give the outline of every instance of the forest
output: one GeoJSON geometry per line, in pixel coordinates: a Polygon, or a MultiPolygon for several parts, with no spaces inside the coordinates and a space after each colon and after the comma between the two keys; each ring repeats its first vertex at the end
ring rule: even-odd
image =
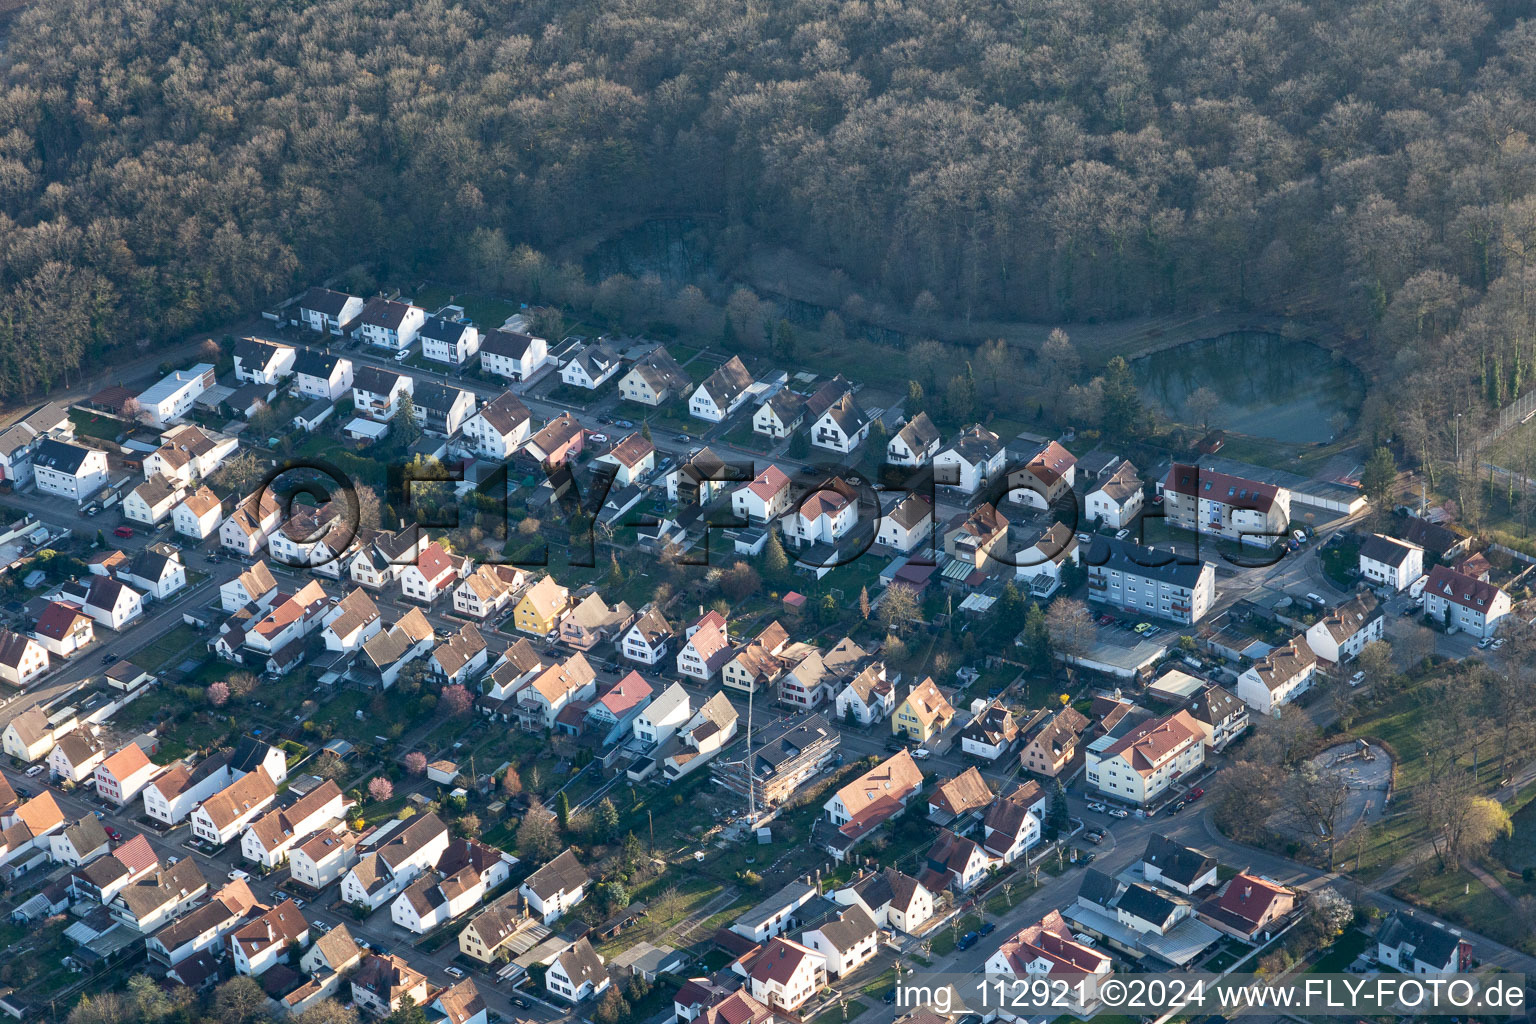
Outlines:
{"type": "MultiPolygon", "coordinates": [[[[1536,243],[1536,24],[1510,0],[1269,0],[841,0],[526,0],[281,0],[269,4],[215,0],[39,0],[8,24],[0,102],[0,394],[36,394],[85,364],[229,320],[311,282],[351,271],[353,281],[451,280],[556,303],[591,285],[569,261],[603,237],[655,217],[689,217],[709,262],[708,299],[723,304],[739,267],[764,245],[788,251],[841,282],[851,304],[920,316],[1059,324],[1212,309],[1298,314],[1331,324],[1382,386],[1365,426],[1419,449],[1441,448],[1452,411],[1477,417],[1528,388],[1534,350],[1530,254],[1536,243]]],[[[628,284],[674,295],[681,282],[628,284]]]]}

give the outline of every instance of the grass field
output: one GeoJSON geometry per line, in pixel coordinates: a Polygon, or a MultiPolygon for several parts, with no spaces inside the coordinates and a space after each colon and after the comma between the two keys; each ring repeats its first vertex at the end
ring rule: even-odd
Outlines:
{"type": "Polygon", "coordinates": [[[184,624],[176,627],[131,656],[132,663],[151,673],[160,673],[169,665],[185,657],[200,657],[201,653],[198,634],[193,627],[184,624]]]}

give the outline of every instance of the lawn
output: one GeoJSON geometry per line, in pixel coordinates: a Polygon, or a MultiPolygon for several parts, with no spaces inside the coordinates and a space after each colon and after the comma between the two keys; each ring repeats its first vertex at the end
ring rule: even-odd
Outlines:
{"type": "Polygon", "coordinates": [[[866,1008],[864,1004],[855,1000],[842,1005],[835,1006],[813,1019],[812,1024],[840,1024],[844,1021],[850,1021],[862,1014],[866,1008]]]}
{"type": "Polygon", "coordinates": [[[78,434],[114,442],[126,433],[129,427],[121,421],[110,417],[85,411],[71,409],[68,415],[78,434]]]}
{"type": "Polygon", "coordinates": [[[201,642],[196,630],[191,625],[181,624],[129,656],[132,663],[151,673],[159,673],[172,663],[189,656],[200,657],[201,642]]]}
{"type": "MultiPolygon", "coordinates": [[[[1536,950],[1536,937],[1521,927],[1513,910],[1495,893],[1467,871],[1448,871],[1411,877],[1393,887],[1393,894],[1406,901],[1427,907],[1455,923],[1477,930],[1495,940],[1528,951],[1536,950]]],[[[1504,879],[1506,886],[1516,898],[1536,891],[1536,887],[1518,880],[1504,879]]]]}
{"type": "Polygon", "coordinates": [[[414,303],[433,313],[445,305],[452,304],[462,306],[468,318],[485,331],[497,329],[511,316],[519,312],[519,306],[513,302],[477,293],[454,293],[445,286],[433,285],[419,289],[413,297],[414,303]]]}
{"type": "Polygon", "coordinates": [[[1320,974],[1334,974],[1343,973],[1345,969],[1366,947],[1369,941],[1368,937],[1357,929],[1350,929],[1338,938],[1322,955],[1307,968],[1307,973],[1320,974]]]}
{"type": "Polygon", "coordinates": [[[1332,582],[1344,589],[1351,589],[1355,586],[1358,562],[1359,543],[1345,536],[1342,540],[1335,543],[1321,552],[1320,557],[1324,571],[1332,582]]]}

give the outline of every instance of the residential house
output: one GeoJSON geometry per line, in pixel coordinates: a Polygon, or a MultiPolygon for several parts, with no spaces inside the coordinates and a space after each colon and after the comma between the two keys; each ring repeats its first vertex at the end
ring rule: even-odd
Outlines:
{"type": "Polygon", "coordinates": [[[354,411],[376,422],[387,422],[393,419],[399,410],[403,399],[414,395],[415,380],[412,376],[368,365],[357,367],[352,387],[354,411]]]}
{"type": "Polygon", "coordinates": [[[459,934],[458,943],[460,953],[482,964],[491,965],[513,953],[509,944],[530,931],[537,920],[529,915],[526,901],[518,889],[504,895],[480,911],[459,934]]]}
{"type": "Polygon", "coordinates": [[[758,406],[752,417],[752,428],[755,433],[777,440],[787,438],[803,423],[805,415],[805,400],[801,395],[781,388],[758,406]]]}
{"type": "Polygon", "coordinates": [[[1045,796],[1038,783],[1031,780],[1017,786],[1009,793],[1001,796],[988,807],[983,817],[983,836],[981,845],[987,853],[1000,859],[1003,864],[1012,864],[1040,842],[1045,808],[1045,796]]]}
{"type": "Polygon", "coordinates": [[[426,318],[418,332],[424,358],[453,366],[463,366],[480,350],[480,333],[474,325],[461,319],[451,319],[438,315],[426,318]]]}
{"type": "Polygon", "coordinates": [[[416,338],[426,318],[425,310],[410,303],[377,297],[366,302],[358,318],[356,332],[364,343],[394,350],[408,348],[416,338]]]}
{"type": "Polygon", "coordinates": [[[161,433],[161,446],[145,456],[143,467],[145,478],[163,475],[171,480],[189,484],[213,474],[238,448],[238,440],[232,437],[209,433],[194,425],[181,425],[161,433]]]}
{"type": "Polygon", "coordinates": [[[780,936],[772,939],[752,962],[748,977],[751,994],[754,999],[791,1014],[806,1003],[827,984],[827,957],[801,944],[780,936]]]}
{"type": "Polygon", "coordinates": [[[1247,729],[1249,722],[1249,709],[1246,703],[1227,690],[1214,684],[1205,687],[1191,698],[1185,707],[1203,731],[1207,748],[1213,751],[1223,750],[1247,729]]]}
{"type": "Polygon", "coordinates": [[[235,612],[249,605],[254,605],[263,610],[270,607],[280,594],[277,583],[265,561],[258,561],[233,579],[221,585],[220,590],[221,608],[227,612],[235,612]]]}
{"type": "Polygon", "coordinates": [[[1356,658],[1367,643],[1383,639],[1385,620],[1384,612],[1375,596],[1368,591],[1363,591],[1329,611],[1308,629],[1305,635],[1307,643],[1319,659],[1335,665],[1341,665],[1356,658]]]}
{"type": "Polygon", "coordinates": [[[340,399],[352,388],[354,371],[351,360],[327,352],[304,348],[298,354],[294,363],[293,390],[302,396],[312,399],[334,402],[340,399]]]}
{"type": "Polygon", "coordinates": [[[866,667],[851,679],[835,696],[836,713],[839,719],[845,721],[852,720],[862,725],[871,725],[886,720],[895,711],[895,684],[887,677],[884,665],[877,663],[866,667]]]}
{"type": "Polygon", "coordinates": [[[689,413],[694,417],[717,423],[736,411],[751,393],[753,378],[739,357],[733,355],[705,379],[692,393],[689,403],[689,413]]]}
{"type": "Polygon", "coordinates": [[[455,586],[453,594],[455,612],[462,615],[484,620],[502,610],[526,580],[528,573],[515,567],[499,565],[480,565],[455,586]]]}
{"type": "Polygon", "coordinates": [[[643,743],[659,745],[664,744],[681,728],[691,720],[693,714],[687,692],[677,683],[672,683],[658,696],[643,708],[633,721],[632,730],[634,737],[643,743]]]}
{"type": "Polygon", "coordinates": [[[1276,648],[1253,664],[1239,676],[1236,693],[1252,710],[1268,715],[1275,711],[1280,705],[1290,703],[1311,688],[1318,672],[1318,659],[1304,636],[1297,636],[1283,646],[1276,648]]]}
{"type": "Polygon", "coordinates": [[[1037,923],[1026,927],[1005,941],[987,960],[984,966],[984,974],[1010,977],[1021,982],[1043,981],[1049,985],[1058,984],[1066,1002],[1062,1008],[1085,1019],[1098,1007],[1098,986],[1110,978],[1113,959],[1106,953],[1082,943],[1076,936],[1059,911],[1052,909],[1037,923]],[[1079,983],[1094,978],[1095,985],[1083,986],[1079,983]]]}
{"type": "Polygon", "coordinates": [[[778,677],[779,701],[801,710],[809,710],[831,701],[868,663],[868,654],[849,638],[844,638],[830,650],[822,652],[808,644],[794,644],[780,651],[779,659],[792,667],[778,677]]]}
{"type": "Polygon", "coordinates": [[[186,856],[175,863],[144,874],[117,890],[108,907],[114,917],[143,934],[151,934],[194,908],[208,892],[209,886],[194,857],[186,856]]]}
{"type": "Polygon", "coordinates": [[[158,545],[138,552],[127,568],[119,572],[119,579],[137,588],[148,598],[164,600],[186,586],[186,568],[175,554],[176,548],[158,545]]]}
{"type": "Polygon", "coordinates": [[[344,876],[357,864],[359,859],[358,846],[362,836],[347,829],[336,830],[323,829],[302,837],[288,852],[289,875],[296,882],[318,892],[344,876]]]}
{"type": "Polygon", "coordinates": [[[413,608],[388,629],[379,632],[364,643],[351,669],[352,673],[368,685],[387,690],[393,685],[406,665],[429,652],[435,639],[434,630],[420,610],[413,608]]]}
{"type": "Polygon", "coordinates": [[[293,373],[297,353],[293,347],[247,337],[236,341],[234,348],[234,370],[236,379],[244,383],[276,384],[293,373]]]}
{"type": "Polygon", "coordinates": [[[1147,882],[1189,896],[1218,882],[1218,863],[1214,857],[1178,843],[1161,834],[1154,834],[1149,840],[1141,861],[1143,876],[1147,882]]]}
{"type": "Polygon", "coordinates": [[[162,427],[191,411],[196,399],[216,383],[214,365],[206,363],[198,363],[189,369],[174,371],[137,396],[138,414],[155,427],[162,427]]]}
{"type": "Polygon", "coordinates": [[[465,623],[459,630],[451,635],[433,651],[429,668],[434,678],[446,685],[467,683],[479,675],[485,668],[489,660],[487,644],[478,629],[471,623],[465,623]]]}
{"type": "Polygon", "coordinates": [[[931,503],[924,497],[915,493],[909,493],[883,515],[878,526],[876,542],[900,554],[911,554],[920,546],[929,543],[933,530],[933,509],[931,503]]]}
{"type": "Polygon", "coordinates": [[[715,693],[662,747],[657,758],[667,782],[673,782],[705,765],[735,738],[738,728],[738,714],[723,693],[715,693]]]}
{"type": "Polygon", "coordinates": [[[1423,592],[1425,614],[1443,623],[1448,631],[1465,632],[1480,638],[1495,635],[1500,619],[1513,609],[1508,595],[1496,585],[1460,573],[1448,567],[1437,565],[1430,570],[1423,592]]]}
{"type": "Polygon", "coordinates": [[[806,495],[792,513],[784,519],[786,536],[802,547],[818,544],[836,545],[851,533],[858,522],[859,495],[853,487],[839,477],[834,477],[806,495]]]}
{"type": "Polygon", "coordinates": [[[631,734],[633,723],[651,701],[655,689],[634,670],[621,679],[601,690],[586,711],[586,722],[597,731],[604,748],[631,734]]]}
{"type": "Polygon", "coordinates": [[[355,321],[361,314],[365,304],[363,298],[318,287],[311,287],[300,300],[298,306],[298,323],[316,332],[342,335],[343,327],[355,321]]]}
{"type": "Polygon", "coordinates": [[[552,924],[572,908],[585,900],[592,883],[590,876],[570,848],[568,848],[527,877],[518,888],[530,911],[546,925],[552,924]]]}
{"type": "Polygon", "coordinates": [[[96,795],[104,801],[122,807],[136,797],[154,778],[160,771],[159,767],[151,762],[141,747],[136,743],[130,742],[106,758],[96,766],[94,773],[96,795]]]}
{"type": "Polygon", "coordinates": [[[43,439],[73,440],[75,428],[69,417],[67,407],[61,403],[49,402],[0,432],[0,481],[8,481],[16,491],[29,486],[34,480],[33,462],[35,451],[43,439]]]}
{"type": "Polygon", "coordinates": [[[238,778],[222,790],[207,799],[189,815],[193,835],[204,842],[221,847],[235,838],[265,810],[276,799],[276,785],[264,769],[257,769],[238,778]]]}
{"type": "Polygon", "coordinates": [[[424,934],[468,912],[480,904],[486,893],[493,890],[507,879],[516,860],[512,855],[470,839],[454,841],[431,872],[420,875],[391,903],[391,920],[400,927],[417,934],[424,934]]]}
{"type": "Polygon", "coordinates": [[[68,658],[94,641],[93,620],[83,612],[80,605],[65,601],[50,601],[39,615],[31,635],[54,657],[68,658]]]}
{"type": "Polygon", "coordinates": [[[556,956],[546,971],[545,986],[548,992],[571,1003],[576,1003],[605,991],[611,982],[602,957],[595,952],[587,938],[583,936],[572,943],[556,956]]]}
{"type": "Polygon", "coordinates": [[[1291,493],[1285,488],[1212,471],[1193,465],[1174,463],[1163,483],[1164,513],[1170,524],[1179,528],[1223,537],[1244,543],[1267,547],[1285,538],[1290,520],[1291,493]]]}
{"type": "Polygon", "coordinates": [[[81,729],[76,729],[59,738],[47,757],[50,778],[78,784],[94,775],[95,768],[107,757],[107,751],[100,739],[81,729]]]}
{"type": "Polygon", "coordinates": [[[1144,806],[1156,800],[1176,779],[1203,765],[1205,752],[1202,731],[1189,713],[1182,710],[1171,715],[1146,721],[1118,736],[1108,735],[1088,746],[1085,755],[1085,775],[1087,783],[1104,795],[1126,803],[1144,806]]]}
{"type": "Polygon", "coordinates": [[[1066,495],[1071,493],[1075,479],[1076,458],[1056,441],[1049,441],[1020,468],[1009,474],[1009,501],[1044,510],[1052,507],[1066,495]]]}
{"type": "Polygon", "coordinates": [[[220,545],[244,558],[252,558],[266,546],[270,536],[280,523],[282,514],[280,504],[270,489],[264,487],[245,498],[219,528],[220,545]]]}
{"type": "Polygon", "coordinates": [[[395,897],[424,872],[434,867],[447,851],[451,841],[447,828],[437,815],[429,812],[395,824],[375,833],[369,846],[342,878],[340,894],[343,901],[373,911],[395,897]]]}
{"type": "Polygon", "coordinates": [[[241,738],[229,758],[231,777],[237,778],[261,768],[279,786],[287,780],[286,755],[282,749],[248,735],[241,738]]]}
{"type": "Polygon", "coordinates": [[[370,952],[349,978],[352,1002],[376,1018],[386,1017],[398,1010],[408,999],[416,1006],[426,1006],[430,1001],[431,990],[426,977],[411,967],[406,960],[392,954],[384,955],[370,952]]]}
{"type": "Polygon", "coordinates": [[[37,488],[41,493],[57,496],[79,504],[86,501],[107,483],[108,465],[106,453],[98,449],[46,437],[38,441],[32,457],[32,466],[37,488]]]}
{"type": "Polygon", "coordinates": [[[413,403],[420,426],[424,433],[445,438],[454,436],[475,411],[476,401],[474,394],[467,390],[434,381],[423,381],[413,389],[413,403]]]}
{"type": "Polygon", "coordinates": [[[1191,967],[1204,950],[1218,942],[1222,936],[1217,930],[1196,918],[1193,905],[1186,899],[1138,882],[1126,884],[1090,868],[1085,874],[1076,902],[1066,911],[1066,917],[1080,932],[1103,942],[1106,947],[1143,963],[1167,964],[1176,967],[1191,967]]]}
{"type": "Polygon", "coordinates": [[[1067,524],[1055,521],[1050,526],[1040,530],[1018,552],[1015,559],[1015,578],[1029,580],[1032,593],[1050,594],[1061,584],[1063,574],[1068,566],[1077,566],[1080,561],[1080,547],[1076,536],[1067,524]]]}
{"type": "Polygon", "coordinates": [[[1127,461],[1122,461],[1110,476],[1098,481],[1085,497],[1085,518],[1103,528],[1119,529],[1128,527],[1140,513],[1144,504],[1144,486],[1136,467],[1127,461]]]}
{"type": "Polygon", "coordinates": [[[731,651],[726,622],[718,613],[713,611],[702,617],[687,633],[687,637],[676,655],[676,667],[679,674],[706,682],[712,681],[731,657],[731,651]]]}
{"type": "MultiPolygon", "coordinates": [[[[293,596],[275,602],[263,617],[257,620],[243,636],[244,649],[258,658],[271,658],[320,627],[332,601],[316,580],[306,582],[293,596]]],[[[243,653],[238,660],[244,661],[243,653]]]]}
{"type": "Polygon", "coordinates": [[[325,614],[322,634],[327,650],[349,653],[358,649],[381,630],[383,626],[380,612],[371,597],[360,588],[354,588],[325,614]]]}
{"type": "Polygon", "coordinates": [[[673,503],[708,505],[733,483],[740,483],[744,475],[717,455],[712,449],[705,447],[666,475],[667,497],[673,503]]]}
{"type": "Polygon", "coordinates": [[[398,581],[406,567],[417,560],[430,541],[427,531],[411,526],[396,531],[370,530],[361,531],[354,539],[351,546],[356,549],[347,565],[348,574],[353,581],[371,589],[380,590],[398,581]]]}
{"type": "Polygon", "coordinates": [[[830,851],[840,861],[851,846],[904,807],[922,787],[922,775],[910,753],[902,750],[843,786],[825,803],[824,808],[831,825],[839,830],[840,841],[830,851]]]}
{"type": "Polygon", "coordinates": [[[223,520],[223,503],[211,489],[203,485],[177,505],[172,512],[173,526],[177,534],[197,540],[205,540],[217,532],[223,520]]]}
{"type": "Polygon", "coordinates": [[[596,463],[615,466],[614,484],[622,488],[640,483],[654,471],[656,451],[654,444],[641,433],[636,432],[624,437],[607,452],[595,459],[596,463]]]}
{"type": "Polygon", "coordinates": [[[754,479],[732,492],[732,509],[737,517],[756,523],[765,523],[779,518],[790,510],[792,504],[791,483],[789,477],[770,462],[754,479]]]}
{"type": "Polygon", "coordinates": [[[185,484],[179,480],[174,480],[157,472],[135,487],[123,500],[122,506],[125,519],[148,526],[155,526],[172,514],[173,510],[182,499],[185,492],[185,484]]]}
{"type": "Polygon", "coordinates": [[[436,992],[426,1010],[430,1024],[487,1024],[490,1019],[489,1010],[474,981],[469,978],[465,978],[436,992]]]}
{"type": "Polygon", "coordinates": [[[1459,931],[1413,911],[1398,910],[1390,914],[1376,930],[1376,958],[1378,962],[1406,974],[1427,975],[1449,975],[1471,969],[1471,947],[1459,931]]]}
{"type": "Polygon", "coordinates": [[[1373,534],[1360,543],[1358,555],[1358,568],[1364,578],[1392,592],[1404,591],[1423,575],[1424,549],[1419,545],[1378,534],[1373,534]]]}
{"type": "Polygon", "coordinates": [[[1296,895],[1292,890],[1269,879],[1244,871],[1234,876],[1219,893],[1199,905],[1198,912],[1199,919],[1222,932],[1248,942],[1257,942],[1269,937],[1296,907],[1296,895]]]}
{"type": "Polygon", "coordinates": [[[362,962],[364,953],[344,923],[340,924],[318,936],[300,958],[299,969],[309,980],[282,999],[283,1008],[289,1016],[301,1012],[321,1000],[336,997],[341,990],[343,977],[362,962]]]}
{"type": "Polygon", "coordinates": [[[673,628],[659,609],[653,605],[643,609],[638,619],[625,632],[619,644],[619,654],[629,661],[650,666],[658,664],[667,656],[673,635],[673,628]]]}
{"type": "Polygon", "coordinates": [[[622,360],[612,347],[604,341],[600,341],[585,345],[568,359],[560,371],[561,380],[569,386],[593,391],[619,372],[622,367],[622,360]]]}
{"type": "Polygon", "coordinates": [[[750,752],[741,758],[728,761],[716,760],[711,767],[711,773],[716,782],[728,790],[749,797],[751,806],[763,812],[785,803],[798,788],[816,776],[834,761],[841,735],[819,714],[777,723],[755,738],[750,752]]]}
{"type": "Polygon", "coordinates": [[[159,869],[159,862],[145,835],[139,833],[121,844],[106,857],[98,858],[71,873],[69,881],[70,895],[77,899],[89,899],[105,906],[109,905],[124,888],[139,883],[159,869]]]}
{"type": "Polygon", "coordinates": [[[1208,562],[1189,562],[1168,552],[1161,552],[1129,542],[1095,535],[1083,558],[1088,567],[1089,600],[1131,614],[1157,617],[1188,625],[1198,624],[1215,602],[1215,566],[1208,562]]]}
{"type": "Polygon", "coordinates": [[[743,988],[733,992],[708,982],[702,978],[693,978],[682,986],[674,997],[674,1010],[679,1024],[772,1024],[775,1019],[772,1009],[754,998],[743,988]]]}
{"type": "Polygon", "coordinates": [[[925,885],[936,890],[951,889],[958,894],[968,892],[987,877],[990,872],[1000,864],[1000,860],[988,852],[975,840],[957,834],[946,828],[939,827],[936,838],[926,855],[926,866],[920,875],[925,885]]]}
{"type": "Polygon", "coordinates": [[[463,422],[463,439],[473,453],[483,458],[496,462],[506,462],[531,436],[531,413],[518,397],[507,391],[481,407],[463,422]]]}
{"type": "Polygon", "coordinates": [[[941,434],[925,411],[919,411],[894,434],[887,443],[887,461],[891,464],[908,467],[917,467],[927,464],[939,451],[941,444],[941,434]]]}
{"type": "Polygon", "coordinates": [[[583,449],[586,431],[570,412],[563,412],[550,421],[526,442],[525,449],[533,458],[548,469],[560,466],[579,455],[583,449]]]}
{"type": "Polygon", "coordinates": [[[402,593],[406,598],[430,606],[445,594],[450,593],[469,572],[472,565],[468,558],[451,554],[436,540],[424,547],[414,561],[402,568],[399,578],[402,593]]]}
{"type": "Polygon", "coordinates": [[[327,780],[288,806],[267,812],[254,820],[241,837],[241,854],[247,860],[269,870],[281,866],[299,840],[329,825],[338,824],[348,805],[335,781],[327,780]]]}
{"type": "Polygon", "coordinates": [[[852,453],[868,436],[872,421],[850,390],[840,396],[811,420],[810,440],[813,447],[844,454],[852,453]]]}
{"type": "Polygon", "coordinates": [[[259,976],[286,957],[290,949],[301,947],[308,942],[310,931],[308,923],[297,905],[290,898],[231,932],[229,940],[235,972],[240,975],[259,976]]]}
{"type": "Polygon", "coordinates": [[[56,723],[48,717],[40,706],[34,706],[20,713],[7,724],[0,740],[0,745],[6,754],[23,762],[33,763],[47,756],[59,738],[76,728],[78,721],[72,716],[66,721],[56,723]]]}
{"type": "Polygon", "coordinates": [[[825,957],[828,975],[835,977],[844,977],[874,958],[878,945],[878,928],[868,913],[861,907],[855,904],[842,911],[835,917],[805,931],[800,937],[804,945],[825,957]]]}
{"type": "Polygon", "coordinates": [[[931,677],[927,677],[913,687],[905,699],[898,705],[892,719],[892,733],[925,744],[945,729],[953,720],[955,711],[931,677]]]}
{"type": "Polygon", "coordinates": [[[624,399],[653,407],[660,406],[675,394],[680,394],[689,389],[691,381],[678,363],[673,359],[664,346],[658,346],[633,365],[620,381],[620,392],[624,399]]]}
{"type": "Polygon", "coordinates": [[[548,345],[545,339],[503,329],[489,331],[482,340],[480,351],[480,367],[487,372],[513,381],[526,381],[548,361],[548,345]]]}
{"type": "Polygon", "coordinates": [[[570,606],[570,595],[568,590],[559,584],[550,576],[545,576],[525,591],[514,611],[514,622],[518,631],[538,637],[546,637],[555,632],[570,606]]]}
{"type": "Polygon", "coordinates": [[[575,701],[589,701],[596,692],[595,673],[586,658],[578,651],[563,663],[550,666],[534,677],[518,694],[518,713],[524,728],[536,730],[554,727],[556,718],[565,707],[575,701]]]}
{"type": "Polygon", "coordinates": [[[894,868],[886,868],[882,871],[855,877],[852,883],[832,894],[839,905],[862,907],[879,928],[890,928],[912,935],[933,916],[935,895],[918,880],[894,868]]]}
{"type": "Polygon", "coordinates": [[[49,650],[35,638],[0,627],[0,680],[18,688],[25,688],[34,680],[48,671],[50,664],[49,650]]]}
{"type": "Polygon", "coordinates": [[[150,817],[167,825],[177,825],[205,800],[227,787],[234,779],[227,757],[215,755],[204,759],[193,768],[182,762],[176,762],[142,788],[145,813],[150,817]]]}
{"type": "Polygon", "coordinates": [[[969,831],[974,816],[978,814],[994,800],[994,793],[976,767],[972,766],[954,777],[941,780],[928,797],[927,811],[929,820],[934,823],[952,826],[959,832],[969,831]]]}
{"type": "Polygon", "coordinates": [[[1007,568],[1009,524],[1008,519],[988,501],[967,512],[958,513],[944,529],[944,551],[951,559],[973,566],[975,571],[984,572],[1007,568]]]}
{"type": "Polygon", "coordinates": [[[1001,700],[995,700],[979,711],[960,731],[961,749],[963,753],[989,761],[995,761],[1013,748],[1018,739],[1019,731],[1018,723],[1001,700]]]}
{"type": "Polygon", "coordinates": [[[938,484],[955,488],[966,494],[975,494],[1002,471],[1007,451],[998,435],[977,423],[965,428],[946,448],[934,456],[935,478],[938,484]]]}
{"type": "Polygon", "coordinates": [[[601,642],[617,641],[635,620],[637,616],[627,604],[621,601],[611,606],[595,591],[576,603],[561,620],[558,633],[560,641],[573,649],[585,652],[591,651],[601,642]]]}
{"type": "Polygon", "coordinates": [[[223,887],[206,903],[146,938],[145,945],[149,960],[168,968],[181,963],[191,957],[221,945],[227,936],[246,921],[259,904],[246,881],[236,880],[223,887]]]}

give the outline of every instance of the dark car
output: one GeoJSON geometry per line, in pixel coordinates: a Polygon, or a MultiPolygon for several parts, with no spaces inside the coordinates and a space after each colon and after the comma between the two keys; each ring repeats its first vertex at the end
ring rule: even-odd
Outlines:
{"type": "Polygon", "coordinates": [[[1089,830],[1082,835],[1084,839],[1096,845],[1102,843],[1105,837],[1105,833],[1097,830],[1089,830]]]}
{"type": "Polygon", "coordinates": [[[103,664],[112,664],[119,660],[119,656],[112,653],[108,653],[103,658],[103,664]]]}
{"type": "Polygon", "coordinates": [[[885,742],[885,749],[889,751],[898,752],[907,748],[906,742],[899,738],[893,738],[885,742]]]}
{"type": "Polygon", "coordinates": [[[990,934],[995,930],[996,926],[994,922],[988,921],[982,924],[979,930],[979,935],[984,937],[990,934]]]}
{"type": "Polygon", "coordinates": [[[961,951],[968,949],[978,941],[980,937],[978,933],[974,931],[969,931],[962,936],[956,943],[956,949],[961,951]]]}
{"type": "Polygon", "coordinates": [[[530,1005],[529,1001],[521,996],[514,995],[510,997],[510,1001],[516,1006],[521,1009],[529,1009],[530,1005]]]}
{"type": "Polygon", "coordinates": [[[1170,815],[1177,815],[1184,809],[1186,805],[1184,801],[1179,801],[1173,805],[1169,812],[1170,815]]]}

